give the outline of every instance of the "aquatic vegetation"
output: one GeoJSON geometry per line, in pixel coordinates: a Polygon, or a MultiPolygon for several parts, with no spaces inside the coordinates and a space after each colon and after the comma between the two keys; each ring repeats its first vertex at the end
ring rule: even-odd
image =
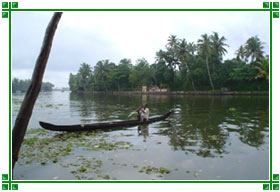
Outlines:
{"type": "Polygon", "coordinates": [[[103,171],[102,169],[103,165],[103,161],[98,159],[89,157],[77,156],[76,161],[74,162],[64,162],[60,165],[66,168],[70,168],[73,170],[69,172],[77,179],[82,179],[91,180],[95,179],[94,176],[106,179],[110,179],[110,176],[108,175],[102,175],[103,171]]]}
{"type": "MultiPolygon", "coordinates": [[[[188,180],[195,179],[225,179],[229,178],[224,170],[229,162],[233,168],[231,176],[243,179],[264,179],[267,174],[267,166],[262,166],[256,171],[253,166],[267,161],[269,133],[268,103],[266,99],[250,97],[178,97],[167,97],[166,105],[161,102],[162,96],[155,98],[149,95],[148,100],[151,104],[151,112],[156,115],[161,113],[175,106],[181,110],[168,120],[150,124],[146,138],[142,135],[138,135],[137,127],[128,128],[105,132],[99,131],[71,133],[49,131],[38,127],[38,119],[59,124],[75,124],[80,121],[83,125],[88,121],[109,121],[109,117],[115,120],[124,120],[130,112],[135,109],[136,100],[139,104],[142,100],[141,95],[137,101],[134,97],[98,96],[91,96],[86,99],[72,100],[67,97],[63,98],[57,97],[51,97],[47,95],[38,100],[26,135],[14,173],[15,179],[45,179],[72,180],[79,179],[90,180],[119,179],[123,180],[136,179],[144,180],[161,179],[175,180],[180,179],[188,180]],[[160,167],[167,168],[171,173],[160,173],[160,167]],[[252,166],[243,167],[241,163],[251,162],[252,166]],[[249,154],[254,155],[257,161],[252,162],[249,154]],[[229,111],[230,107],[236,107],[236,112],[229,111]],[[118,103],[122,103],[124,107],[117,107],[118,103]],[[47,108],[48,104],[52,103],[53,107],[47,108]],[[245,170],[248,174],[239,174],[245,170]],[[55,110],[57,106],[61,111],[55,110]],[[238,156],[233,154],[240,152],[238,156]]],[[[15,109],[20,107],[13,102],[13,123],[16,118],[15,109]]]]}
{"type": "MultiPolygon", "coordinates": [[[[109,135],[101,131],[90,132],[68,133],[64,133],[50,132],[43,129],[32,129],[27,131],[19,156],[19,160],[18,161],[19,165],[35,163],[45,166],[52,163],[54,164],[59,162],[59,165],[64,168],[68,168],[72,170],[68,171],[77,179],[95,179],[92,177],[92,173],[102,175],[98,178],[107,179],[112,179],[108,174],[103,175],[101,167],[103,166],[103,162],[99,160],[94,157],[89,158],[84,156],[76,156],[72,162],[65,162],[63,157],[71,155],[73,156],[75,155],[74,150],[78,149],[82,149],[84,151],[104,151],[123,150],[132,148],[134,146],[129,142],[115,140],[119,138],[109,137],[109,135]]],[[[122,163],[121,166],[127,166],[127,163],[122,163]]],[[[113,158],[109,158],[110,162],[114,160],[113,158]]]]}
{"type": "Polygon", "coordinates": [[[138,171],[142,173],[143,173],[143,172],[147,174],[156,173],[164,174],[168,174],[172,171],[166,168],[161,167],[159,168],[148,166],[147,167],[145,166],[143,167],[138,171]]]}
{"type": "Polygon", "coordinates": [[[197,172],[194,172],[193,175],[194,177],[198,177],[199,176],[197,172]]]}
{"type": "Polygon", "coordinates": [[[66,156],[71,154],[74,148],[81,148],[86,151],[99,150],[111,151],[112,150],[128,149],[134,146],[131,143],[122,141],[112,141],[111,138],[108,138],[108,134],[104,134],[103,132],[94,132],[72,133],[68,133],[58,134],[54,132],[49,132],[42,129],[32,129],[28,131],[24,140],[20,154],[19,163],[27,162],[28,164],[33,162],[40,163],[44,165],[50,162],[56,163],[62,159],[62,157],[66,156]]]}
{"type": "Polygon", "coordinates": [[[232,107],[228,109],[230,110],[228,111],[235,112],[236,110],[236,108],[232,107]]]}

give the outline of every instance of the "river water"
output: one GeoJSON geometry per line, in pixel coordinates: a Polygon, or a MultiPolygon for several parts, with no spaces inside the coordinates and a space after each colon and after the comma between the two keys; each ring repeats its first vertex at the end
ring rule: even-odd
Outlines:
{"type": "MultiPolygon", "coordinates": [[[[36,180],[40,179],[73,180],[79,179],[88,180],[171,180],[266,180],[269,176],[269,100],[268,96],[203,96],[131,95],[75,94],[68,92],[50,92],[40,94],[35,105],[26,136],[20,152],[19,160],[14,170],[14,178],[36,180]],[[99,131],[72,133],[64,133],[48,131],[41,128],[38,122],[43,121],[55,124],[82,124],[106,121],[123,120],[132,119],[127,116],[143,103],[147,103],[150,110],[150,116],[164,114],[172,108],[175,112],[168,119],[145,126],[138,126],[105,132],[99,131]]],[[[12,118],[13,124],[24,96],[24,94],[12,94],[12,118]]]]}

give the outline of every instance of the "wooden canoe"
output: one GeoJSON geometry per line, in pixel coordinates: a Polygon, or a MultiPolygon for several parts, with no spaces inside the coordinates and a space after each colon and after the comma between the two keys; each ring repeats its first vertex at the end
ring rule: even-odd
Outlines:
{"type": "Polygon", "coordinates": [[[144,124],[148,124],[154,122],[163,120],[170,116],[170,115],[172,112],[171,110],[163,115],[155,117],[151,117],[148,121],[142,121],[134,120],[124,121],[120,121],[101,123],[87,124],[67,125],[56,125],[40,121],[39,124],[44,128],[48,130],[55,131],[67,131],[71,132],[75,131],[79,131],[100,130],[104,130],[122,127],[130,127],[139,125],[144,124]]]}

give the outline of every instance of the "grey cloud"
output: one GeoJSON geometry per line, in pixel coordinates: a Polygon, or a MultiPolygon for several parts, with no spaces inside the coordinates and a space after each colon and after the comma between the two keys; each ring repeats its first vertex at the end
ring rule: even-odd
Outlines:
{"type": "MultiPolygon", "coordinates": [[[[108,41],[102,37],[90,32],[75,30],[64,25],[62,19],[61,22],[57,29],[53,43],[52,48],[47,67],[48,70],[67,71],[77,71],[81,63],[85,62],[90,64],[93,66],[98,60],[109,59],[108,56],[114,59],[113,55],[121,55],[116,46],[114,46],[108,41]]],[[[19,13],[13,17],[17,17],[13,23],[13,35],[12,33],[13,42],[12,46],[13,58],[12,62],[14,69],[24,69],[33,68],[40,50],[43,39],[44,32],[51,17],[34,13],[19,13]]]]}

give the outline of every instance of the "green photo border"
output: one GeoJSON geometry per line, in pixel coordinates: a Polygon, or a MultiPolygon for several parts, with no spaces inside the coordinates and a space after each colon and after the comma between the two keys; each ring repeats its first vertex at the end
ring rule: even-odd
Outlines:
{"type": "Polygon", "coordinates": [[[279,190],[279,174],[273,174],[272,171],[272,116],[272,42],[272,19],[279,19],[279,2],[262,2],[262,8],[258,9],[18,9],[19,5],[18,2],[2,2],[2,19],[8,19],[9,23],[9,173],[2,173],[2,190],[18,190],[18,184],[23,183],[258,183],[263,184],[263,190],[279,190]],[[270,164],[269,171],[269,179],[267,180],[250,181],[238,180],[231,181],[229,180],[221,180],[223,181],[215,180],[212,181],[208,180],[203,181],[195,180],[169,181],[171,180],[163,181],[160,180],[150,181],[97,181],[93,180],[89,181],[65,180],[67,181],[61,180],[62,181],[56,180],[53,181],[39,180],[34,181],[30,180],[24,181],[12,180],[12,146],[12,128],[11,121],[12,123],[11,96],[11,87],[12,83],[11,70],[11,64],[12,60],[11,55],[11,50],[12,12],[25,12],[27,11],[29,12],[38,11],[64,12],[71,11],[105,11],[109,12],[128,11],[171,11],[169,12],[179,11],[186,12],[184,11],[198,12],[202,11],[204,12],[219,11],[248,12],[252,11],[265,12],[269,12],[270,30],[270,50],[269,54],[270,70],[270,81],[269,90],[270,88],[269,97],[270,102],[269,107],[270,107],[269,128],[270,148],[269,155],[270,159],[269,164],[270,164]]]}

